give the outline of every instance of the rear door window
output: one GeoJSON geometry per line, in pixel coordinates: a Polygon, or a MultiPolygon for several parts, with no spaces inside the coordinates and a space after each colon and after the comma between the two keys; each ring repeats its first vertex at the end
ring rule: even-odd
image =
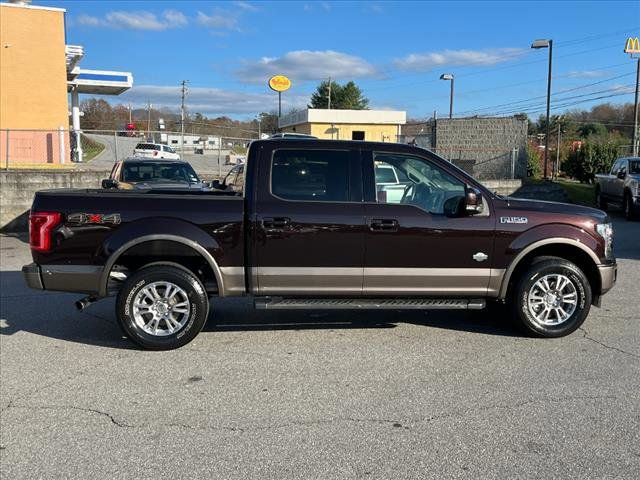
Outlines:
{"type": "Polygon", "coordinates": [[[323,150],[276,150],[273,155],[271,166],[271,191],[273,195],[286,200],[299,201],[314,201],[345,202],[350,200],[350,187],[349,164],[350,155],[349,151],[323,150]]]}

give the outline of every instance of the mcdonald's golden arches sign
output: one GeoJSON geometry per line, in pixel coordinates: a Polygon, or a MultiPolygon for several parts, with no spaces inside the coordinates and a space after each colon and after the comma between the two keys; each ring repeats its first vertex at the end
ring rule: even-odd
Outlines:
{"type": "Polygon", "coordinates": [[[624,53],[633,54],[635,54],[640,53],[640,41],[639,37],[629,37],[626,41],[625,46],[624,53]]]}

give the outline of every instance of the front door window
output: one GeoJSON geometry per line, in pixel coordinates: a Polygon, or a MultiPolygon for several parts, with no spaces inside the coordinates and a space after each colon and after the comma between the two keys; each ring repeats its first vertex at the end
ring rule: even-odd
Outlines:
{"type": "Polygon", "coordinates": [[[453,211],[458,203],[463,201],[465,193],[465,184],[439,167],[423,158],[405,155],[388,153],[374,153],[374,160],[376,168],[376,194],[378,203],[386,203],[412,205],[432,214],[443,214],[447,211],[453,211]],[[390,184],[392,175],[397,178],[396,183],[390,184]]]}

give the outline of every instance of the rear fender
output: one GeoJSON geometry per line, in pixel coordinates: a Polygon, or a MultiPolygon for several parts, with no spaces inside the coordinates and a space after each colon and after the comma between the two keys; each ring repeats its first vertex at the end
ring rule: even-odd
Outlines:
{"type": "Polygon", "coordinates": [[[217,260],[222,254],[221,248],[215,240],[203,230],[192,224],[179,219],[161,218],[146,218],[141,221],[133,222],[119,228],[112,236],[108,237],[100,248],[97,257],[104,259],[104,268],[100,282],[100,296],[106,296],[109,277],[112,269],[119,257],[132,247],[141,243],[158,240],[164,240],[171,241],[185,245],[191,248],[205,259],[214,273],[218,286],[219,295],[224,296],[225,292],[223,276],[217,260]]]}

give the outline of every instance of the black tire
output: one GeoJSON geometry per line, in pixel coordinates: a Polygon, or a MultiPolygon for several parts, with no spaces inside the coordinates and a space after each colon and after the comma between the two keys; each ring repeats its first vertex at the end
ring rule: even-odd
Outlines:
{"type": "Polygon", "coordinates": [[[635,219],[633,208],[633,201],[630,192],[626,191],[623,198],[623,212],[625,219],[630,221],[635,219]]]}
{"type": "MultiPolygon", "coordinates": [[[[591,286],[584,273],[574,264],[566,260],[555,257],[551,258],[547,257],[545,260],[533,263],[517,282],[513,292],[512,301],[513,315],[518,325],[522,330],[530,335],[541,337],[560,337],[568,335],[580,327],[588,315],[592,300],[591,286]],[[529,297],[535,284],[546,276],[561,274],[571,282],[575,291],[576,300],[575,309],[567,319],[555,325],[550,325],[536,319],[529,306],[529,297]]],[[[548,277],[552,286],[554,277],[548,277]]],[[[559,313],[555,311],[552,316],[558,317],[559,313]]],[[[538,308],[544,309],[546,306],[542,305],[538,308]]],[[[553,317],[549,321],[554,321],[553,317]]]]}
{"type": "MultiPolygon", "coordinates": [[[[116,304],[116,315],[120,325],[127,337],[142,348],[150,350],[168,350],[178,348],[188,343],[195,338],[205,325],[209,311],[209,302],[207,294],[203,285],[198,278],[188,271],[170,266],[153,266],[140,269],[130,276],[124,283],[118,294],[116,304]],[[169,282],[181,290],[181,300],[188,301],[187,306],[188,312],[182,316],[184,323],[174,331],[161,336],[148,333],[136,318],[142,318],[134,311],[134,301],[142,290],[151,286],[155,282],[169,282]]],[[[165,320],[160,320],[165,327],[165,332],[169,330],[169,322],[165,320]]],[[[158,332],[158,322],[154,331],[158,332]]],[[[142,317],[143,320],[150,317],[142,317]]]]}
{"type": "Polygon", "coordinates": [[[601,191],[599,187],[597,187],[595,193],[595,201],[596,207],[604,211],[606,211],[608,206],[606,201],[602,196],[601,191]]]}

